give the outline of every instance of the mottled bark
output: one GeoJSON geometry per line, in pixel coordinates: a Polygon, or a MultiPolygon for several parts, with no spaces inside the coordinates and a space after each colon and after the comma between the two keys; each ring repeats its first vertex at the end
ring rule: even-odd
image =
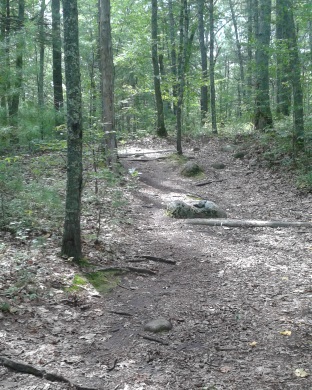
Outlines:
{"type": "Polygon", "coordinates": [[[81,248],[81,230],[80,226],[81,204],[82,182],[82,105],[81,88],[80,65],[79,49],[78,26],[78,17],[77,0],[63,0],[64,36],[64,53],[67,101],[67,126],[68,130],[67,147],[67,184],[64,227],[62,243],[62,254],[72,258],[77,261],[82,257],[81,248]]]}

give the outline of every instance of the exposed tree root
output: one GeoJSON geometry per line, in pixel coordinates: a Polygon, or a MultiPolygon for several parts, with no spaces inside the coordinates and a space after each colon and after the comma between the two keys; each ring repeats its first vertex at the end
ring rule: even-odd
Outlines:
{"type": "Polygon", "coordinates": [[[30,365],[23,363],[14,361],[3,356],[0,356],[0,364],[9,369],[13,370],[17,372],[33,375],[37,377],[42,378],[51,382],[59,382],[69,384],[73,389],[82,390],[99,390],[99,388],[89,387],[82,386],[74,384],[64,377],[60,375],[52,373],[49,373],[44,370],[40,370],[30,365]]]}

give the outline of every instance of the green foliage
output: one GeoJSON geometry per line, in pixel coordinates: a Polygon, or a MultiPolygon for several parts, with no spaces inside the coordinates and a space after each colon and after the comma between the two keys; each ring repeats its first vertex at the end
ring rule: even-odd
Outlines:
{"type": "Polygon", "coordinates": [[[8,157],[0,161],[0,228],[5,228],[15,232],[21,231],[24,229],[33,229],[38,230],[50,228],[54,228],[59,225],[63,212],[62,200],[58,192],[60,183],[56,183],[52,181],[49,186],[42,178],[45,171],[40,169],[40,167],[37,163],[33,165],[32,174],[32,180],[29,180],[29,173],[25,167],[25,162],[22,157],[8,157]],[[56,188],[52,187],[56,184],[56,188]]]}

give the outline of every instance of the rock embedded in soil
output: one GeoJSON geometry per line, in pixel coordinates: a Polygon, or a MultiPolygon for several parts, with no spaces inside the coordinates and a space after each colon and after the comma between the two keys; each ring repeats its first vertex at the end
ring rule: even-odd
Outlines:
{"type": "Polygon", "coordinates": [[[212,166],[214,169],[221,169],[219,170],[224,169],[226,168],[226,165],[223,163],[215,162],[217,163],[213,163],[212,166]]]}
{"type": "Polygon", "coordinates": [[[219,207],[218,205],[211,201],[207,200],[202,200],[189,203],[189,204],[179,200],[177,200],[168,204],[167,209],[168,215],[174,218],[179,218],[183,219],[192,218],[226,218],[227,216],[226,212],[219,207]]]}
{"type": "Polygon", "coordinates": [[[190,177],[195,176],[203,172],[203,170],[196,162],[192,161],[188,161],[183,167],[181,171],[181,173],[183,176],[190,177]]]}
{"type": "Polygon", "coordinates": [[[152,320],[145,324],[144,329],[146,331],[157,333],[164,331],[168,331],[172,329],[172,323],[168,320],[164,318],[157,318],[159,319],[152,320]]]}

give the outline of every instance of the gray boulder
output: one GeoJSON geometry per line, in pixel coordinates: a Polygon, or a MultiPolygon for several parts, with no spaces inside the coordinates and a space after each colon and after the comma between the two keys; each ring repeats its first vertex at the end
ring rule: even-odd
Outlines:
{"type": "Polygon", "coordinates": [[[144,329],[146,331],[156,333],[164,331],[168,331],[172,329],[172,323],[168,320],[164,318],[157,318],[159,319],[152,320],[145,324],[144,329]]]}
{"type": "Polygon", "coordinates": [[[202,169],[196,162],[192,161],[188,161],[183,167],[181,171],[181,174],[184,176],[188,177],[192,177],[202,173],[203,170],[202,169]]]}
{"type": "Polygon", "coordinates": [[[228,216],[224,210],[220,209],[218,205],[211,201],[206,200],[202,200],[188,203],[178,200],[179,201],[174,201],[168,204],[167,209],[168,215],[174,218],[179,218],[183,219],[192,218],[225,218],[228,216]]]}

